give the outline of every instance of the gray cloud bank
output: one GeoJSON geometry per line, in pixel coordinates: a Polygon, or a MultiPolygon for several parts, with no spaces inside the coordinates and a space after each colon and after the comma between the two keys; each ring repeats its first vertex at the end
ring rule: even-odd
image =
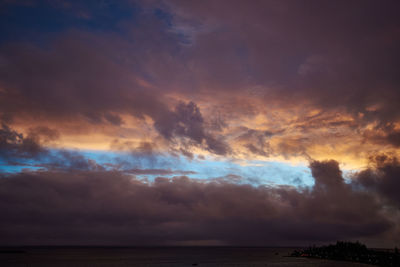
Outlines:
{"type": "Polygon", "coordinates": [[[1,245],[166,245],[189,244],[206,240],[217,240],[219,244],[234,245],[305,245],[316,242],[326,242],[340,239],[383,240],[389,245],[399,242],[396,218],[400,207],[397,196],[391,188],[398,188],[400,167],[396,160],[388,158],[381,159],[377,169],[358,173],[351,183],[346,183],[336,161],[314,162],[310,164],[315,183],[314,188],[302,189],[287,186],[275,187],[257,187],[220,181],[207,182],[190,179],[184,176],[177,176],[171,179],[159,177],[152,183],[147,183],[117,171],[83,170],[28,172],[0,177],[0,227],[1,245]]]}

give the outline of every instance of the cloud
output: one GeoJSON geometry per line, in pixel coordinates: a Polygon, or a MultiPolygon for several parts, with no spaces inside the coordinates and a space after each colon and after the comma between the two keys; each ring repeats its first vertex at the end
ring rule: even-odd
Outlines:
{"type": "Polygon", "coordinates": [[[393,122],[391,123],[386,123],[383,125],[378,125],[373,129],[368,130],[364,132],[364,136],[365,142],[369,142],[376,143],[382,145],[390,145],[396,148],[400,147],[400,130],[396,128],[393,122]]]}
{"type": "Polygon", "coordinates": [[[28,136],[24,137],[24,135],[12,129],[6,124],[2,122],[0,130],[0,157],[9,160],[17,158],[30,158],[39,156],[44,154],[47,152],[45,148],[43,148],[39,142],[39,136],[43,135],[48,138],[53,138],[57,134],[51,130],[47,128],[42,128],[32,129],[28,136]]]}
{"type": "Polygon", "coordinates": [[[200,146],[204,144],[207,149],[214,153],[222,155],[227,154],[229,150],[229,146],[221,140],[216,138],[206,131],[203,117],[200,110],[194,102],[185,103],[180,101],[176,106],[174,111],[171,111],[161,115],[155,122],[155,127],[165,138],[170,140],[175,137],[186,137],[195,144],[200,146]]]}
{"type": "MultiPolygon", "coordinates": [[[[4,42],[0,43],[0,111],[14,115],[22,124],[29,125],[29,119],[38,118],[59,129],[73,131],[74,127],[65,126],[69,121],[82,122],[75,128],[130,128],[129,116],[144,120],[149,118],[155,122],[155,130],[174,146],[173,141],[186,145],[182,151],[188,156],[199,147],[219,155],[237,155],[244,149],[246,155],[267,157],[282,153],[285,157],[311,155],[313,144],[327,147],[333,143],[349,144],[349,140],[341,138],[337,132],[353,131],[351,139],[359,143],[365,129],[370,124],[376,124],[376,131],[384,131],[387,123],[396,123],[400,120],[397,69],[400,62],[397,13],[399,3],[389,2],[379,6],[368,0],[361,6],[355,1],[321,5],[318,1],[312,1],[306,6],[299,3],[256,1],[250,4],[239,1],[204,1],[200,4],[184,1],[169,0],[158,6],[159,1],[135,4],[146,8],[131,17],[118,20],[118,15],[111,20],[116,27],[95,31],[91,28],[77,30],[74,25],[67,25],[57,32],[48,33],[39,43],[28,38],[14,43],[4,42]],[[232,133],[232,127],[265,128],[261,123],[256,127],[247,122],[264,116],[271,132],[291,127],[279,139],[269,143],[257,135],[248,136],[248,143],[242,142],[239,149],[233,145],[236,133],[232,133]],[[339,114],[352,119],[329,123],[325,117],[294,119],[304,113],[303,109],[320,110],[322,114],[339,114]],[[274,114],[284,109],[291,110],[292,114],[274,114]],[[319,129],[327,129],[321,139],[319,129]]],[[[70,3],[69,11],[94,11],[92,19],[95,26],[100,14],[107,13],[111,17],[116,15],[109,5],[83,5],[70,3]]],[[[398,132],[394,129],[386,134],[371,137],[366,143],[398,145],[398,132]]],[[[355,151],[352,147],[343,152],[355,151]]]]}
{"type": "Polygon", "coordinates": [[[30,128],[26,137],[25,135],[14,130],[4,123],[2,123],[2,128],[0,128],[0,159],[5,161],[6,164],[18,166],[25,166],[28,168],[41,168],[45,170],[104,170],[103,166],[99,165],[93,160],[85,158],[80,152],[74,151],[70,151],[61,149],[52,151],[43,145],[60,137],[58,131],[44,127],[40,127],[30,128]]]}
{"type": "Polygon", "coordinates": [[[395,205],[400,209],[400,197],[397,191],[400,185],[400,164],[397,158],[389,155],[382,154],[371,157],[371,162],[374,167],[363,171],[357,174],[357,180],[362,186],[371,191],[376,193],[390,203],[395,205]]]}
{"type": "Polygon", "coordinates": [[[356,1],[342,1],[328,4],[310,0],[307,5],[285,1],[279,3],[264,1],[254,1],[250,4],[240,1],[204,1],[200,4],[191,2],[176,0],[165,1],[170,7],[169,12],[175,14],[173,23],[180,25],[197,23],[208,29],[198,31],[191,55],[191,60],[207,92],[214,95],[215,90],[231,93],[248,95],[247,88],[257,86],[257,96],[263,100],[265,104],[276,103],[287,107],[301,103],[332,110],[342,107],[357,118],[358,111],[365,114],[362,120],[385,121],[399,120],[400,114],[397,105],[400,95],[397,89],[400,82],[395,70],[399,69],[400,52],[396,49],[400,44],[398,30],[400,23],[396,16],[400,7],[398,2],[391,1],[379,6],[373,1],[364,1],[362,6],[356,1]],[[379,109],[374,112],[367,111],[372,105],[379,105],[379,109]]]}
{"type": "MultiPolygon", "coordinates": [[[[179,103],[171,110],[164,94],[169,92],[160,86],[167,83],[172,86],[175,82],[162,71],[157,69],[159,64],[154,62],[154,58],[161,58],[171,50],[169,43],[173,43],[168,34],[156,37],[166,41],[162,48],[152,41],[161,26],[153,22],[152,26],[137,33],[137,37],[142,34],[142,42],[132,43],[118,36],[100,35],[85,32],[73,31],[61,34],[50,41],[49,45],[52,49],[45,49],[32,43],[4,44],[0,45],[0,94],[0,111],[5,114],[11,114],[21,120],[35,116],[39,117],[49,124],[67,124],[72,120],[78,121],[83,119],[91,125],[103,125],[108,123],[119,128],[124,124],[121,114],[130,115],[140,119],[151,118],[157,131],[168,140],[175,138],[187,138],[196,145],[203,146],[208,150],[217,154],[226,154],[230,150],[220,137],[213,136],[205,128],[209,126],[205,122],[195,102],[179,103]],[[153,54],[139,52],[147,49],[160,51],[153,54]]],[[[175,63],[170,69],[178,68],[179,64],[175,63]]],[[[157,63],[163,60],[157,59],[157,63]]]]}
{"type": "Polygon", "coordinates": [[[0,228],[2,245],[164,245],[168,245],[197,240],[217,240],[220,244],[235,245],[293,245],[308,242],[325,242],[340,239],[367,238],[381,236],[393,230],[394,224],[390,215],[382,212],[383,207],[374,195],[343,182],[343,177],[336,161],[312,162],[310,166],[316,183],[313,188],[296,189],[292,187],[256,187],[244,184],[235,184],[229,179],[220,179],[207,181],[193,180],[183,176],[177,176],[171,179],[159,177],[152,183],[145,182],[118,171],[92,170],[26,172],[0,178],[0,211],[1,215],[0,228]]]}
{"type": "Polygon", "coordinates": [[[275,134],[270,131],[262,131],[258,130],[250,129],[243,127],[244,133],[237,137],[235,141],[239,142],[240,143],[252,153],[256,155],[259,155],[267,157],[270,155],[271,151],[270,145],[269,144],[268,139],[274,135],[275,134]]]}
{"type": "Polygon", "coordinates": [[[47,119],[55,118],[76,117],[81,115],[91,121],[100,122],[104,119],[114,124],[120,124],[121,120],[114,112],[128,111],[137,116],[149,113],[149,109],[156,108],[157,106],[164,107],[155,96],[148,92],[143,91],[143,87],[135,79],[135,74],[127,70],[127,66],[117,61],[114,49],[124,53],[124,43],[116,41],[110,44],[103,38],[86,33],[74,32],[60,36],[51,42],[51,50],[45,50],[40,47],[28,43],[11,46],[2,44],[0,51],[2,62],[0,73],[1,84],[4,90],[1,100],[3,111],[18,114],[42,115],[47,119]],[[21,75],[25,79],[20,79],[21,75]]]}

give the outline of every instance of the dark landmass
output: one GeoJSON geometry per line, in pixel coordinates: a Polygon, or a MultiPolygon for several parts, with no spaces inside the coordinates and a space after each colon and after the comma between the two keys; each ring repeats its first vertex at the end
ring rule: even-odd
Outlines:
{"type": "Polygon", "coordinates": [[[0,253],[9,254],[18,253],[16,254],[21,253],[26,253],[26,251],[22,250],[1,250],[0,248],[0,253]]]}
{"type": "Polygon", "coordinates": [[[400,254],[397,248],[393,250],[372,249],[368,249],[365,245],[358,242],[344,242],[338,241],[335,245],[331,245],[318,247],[314,246],[303,250],[296,250],[291,253],[291,257],[304,257],[313,258],[356,262],[369,264],[381,266],[400,266],[400,254]]]}

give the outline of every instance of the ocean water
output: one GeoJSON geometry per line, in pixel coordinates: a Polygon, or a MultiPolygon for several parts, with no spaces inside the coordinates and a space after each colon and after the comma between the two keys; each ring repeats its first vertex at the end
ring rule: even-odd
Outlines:
{"type": "Polygon", "coordinates": [[[299,258],[287,257],[295,248],[252,248],[230,247],[183,247],[141,248],[49,248],[37,248],[4,248],[0,249],[0,266],[5,267],[24,266],[35,267],[72,266],[76,267],[107,266],[123,267],[124,266],[143,266],[150,267],[163,266],[167,267],[196,266],[235,266],[239,267],[250,266],[300,266],[309,267],[320,266],[324,267],[339,266],[371,266],[363,264],[303,258],[299,258]]]}

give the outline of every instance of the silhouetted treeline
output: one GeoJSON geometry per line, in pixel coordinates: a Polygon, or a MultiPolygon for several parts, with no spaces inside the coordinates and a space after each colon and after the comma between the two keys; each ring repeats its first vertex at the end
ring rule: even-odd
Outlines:
{"type": "Polygon", "coordinates": [[[372,249],[368,249],[365,245],[358,242],[344,242],[338,241],[335,245],[331,245],[318,247],[314,246],[303,250],[296,250],[292,252],[291,256],[298,257],[308,257],[326,259],[346,261],[350,261],[371,264],[381,266],[400,266],[400,255],[398,249],[396,248],[392,251],[386,250],[388,251],[372,249]]]}

